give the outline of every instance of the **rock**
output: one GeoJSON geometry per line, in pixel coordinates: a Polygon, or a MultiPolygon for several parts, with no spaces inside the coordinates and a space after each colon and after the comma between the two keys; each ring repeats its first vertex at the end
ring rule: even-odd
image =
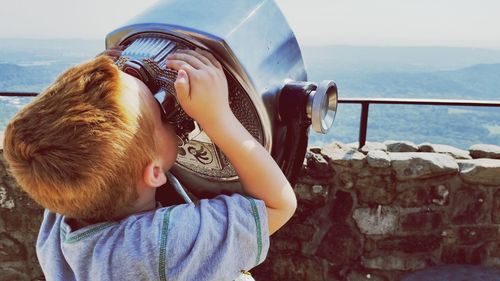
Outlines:
{"type": "Polygon", "coordinates": [[[357,150],[359,147],[359,142],[353,142],[351,143],[345,144],[345,146],[352,148],[357,150]]]}
{"type": "Polygon", "coordinates": [[[363,247],[362,247],[360,234],[355,233],[347,224],[338,224],[331,228],[330,229],[318,248],[316,253],[318,257],[323,258],[332,263],[339,264],[348,264],[356,260],[361,256],[363,247]]]}
{"type": "Polygon", "coordinates": [[[385,141],[384,143],[387,147],[387,151],[392,152],[417,152],[418,150],[418,146],[412,142],[406,141],[385,141]]]}
{"type": "Polygon", "coordinates": [[[299,201],[306,201],[315,204],[324,204],[326,200],[326,198],[328,194],[328,188],[321,185],[312,185],[314,186],[309,185],[301,184],[300,183],[295,185],[294,190],[299,201]]]}
{"type": "Polygon", "coordinates": [[[473,158],[483,158],[500,159],[500,146],[488,144],[476,144],[474,145],[473,145],[469,148],[470,154],[473,158]]]}
{"type": "Polygon", "coordinates": [[[348,172],[343,172],[338,175],[338,176],[340,187],[341,187],[345,189],[351,189],[354,185],[354,180],[352,174],[348,172]]]}
{"type": "Polygon", "coordinates": [[[433,153],[389,153],[393,170],[395,171],[397,179],[401,180],[420,179],[449,174],[453,174],[458,172],[458,165],[452,157],[448,155],[433,153]]]}
{"type": "Polygon", "coordinates": [[[26,270],[18,269],[15,268],[10,266],[2,266],[0,270],[1,274],[0,277],[0,281],[24,280],[33,280],[26,274],[26,270]]]}
{"type": "Polygon", "coordinates": [[[493,207],[491,211],[493,223],[498,224],[500,224],[500,189],[499,189],[494,193],[493,198],[493,207]]]}
{"type": "Polygon", "coordinates": [[[424,143],[419,146],[419,151],[422,152],[432,152],[449,155],[456,159],[472,159],[472,158],[469,154],[469,152],[464,150],[453,147],[453,146],[441,144],[436,144],[424,143]]]}
{"type": "Polygon", "coordinates": [[[483,159],[465,160],[458,160],[458,164],[460,168],[460,174],[463,179],[468,182],[473,183],[489,185],[500,185],[500,159],[491,159],[481,158],[483,159]]]}
{"type": "Polygon", "coordinates": [[[387,147],[385,144],[377,142],[366,142],[364,146],[361,148],[361,152],[362,152],[366,154],[371,151],[374,150],[376,150],[387,151],[387,147]]]}
{"type": "Polygon", "coordinates": [[[359,192],[358,193],[358,197],[361,202],[366,203],[370,206],[382,204],[381,205],[391,204],[397,193],[396,190],[396,184],[391,176],[373,176],[371,177],[366,177],[358,179],[356,183],[356,188],[359,192]]]}
{"type": "Polygon", "coordinates": [[[396,229],[398,221],[399,211],[396,209],[391,207],[378,205],[380,206],[373,208],[363,208],[355,209],[353,213],[353,217],[358,227],[363,234],[372,235],[384,235],[393,233],[396,229]]]}
{"type": "Polygon", "coordinates": [[[354,204],[354,197],[351,193],[338,190],[335,195],[333,202],[330,201],[332,205],[329,216],[329,220],[335,224],[344,224],[349,217],[351,213],[352,208],[354,204]]]}
{"type": "Polygon", "coordinates": [[[489,208],[486,201],[487,197],[487,193],[479,188],[470,188],[462,187],[452,194],[450,199],[451,205],[449,211],[449,216],[452,223],[457,225],[472,224],[479,224],[484,223],[487,221],[489,213],[489,208]]]}
{"type": "Polygon", "coordinates": [[[499,237],[499,230],[497,226],[473,226],[471,227],[463,227],[459,228],[458,233],[458,237],[461,244],[467,244],[471,245],[475,244],[482,243],[489,241],[498,241],[499,237]]]}
{"type": "Polygon", "coordinates": [[[9,235],[5,233],[0,233],[0,262],[15,261],[22,260],[26,260],[27,256],[26,250],[22,243],[21,243],[14,238],[9,235]]]}
{"type": "Polygon", "coordinates": [[[423,257],[415,256],[407,256],[407,257],[387,255],[382,255],[377,257],[372,258],[368,258],[362,257],[361,264],[366,268],[386,270],[414,270],[424,268],[427,264],[423,257]]]}
{"type": "Polygon", "coordinates": [[[305,159],[306,167],[308,174],[314,177],[323,178],[329,178],[333,175],[333,171],[330,166],[328,162],[324,157],[324,156],[319,153],[320,149],[311,149],[305,153],[305,159]]]}
{"type": "Polygon", "coordinates": [[[381,150],[373,150],[368,152],[367,157],[367,161],[369,165],[369,166],[377,168],[386,168],[391,166],[391,160],[386,152],[385,152],[381,150]]]}
{"type": "Polygon", "coordinates": [[[420,235],[400,236],[394,236],[387,238],[380,239],[376,243],[378,249],[386,251],[398,251],[407,253],[431,252],[440,248],[441,240],[441,236],[436,234],[425,235],[419,234],[420,235]]]}
{"type": "Polygon", "coordinates": [[[438,229],[442,225],[443,221],[442,215],[436,212],[429,212],[425,211],[423,212],[410,213],[401,217],[401,226],[402,230],[407,231],[429,231],[438,229]]]}
{"type": "Polygon", "coordinates": [[[381,276],[379,276],[371,272],[365,272],[351,271],[347,277],[347,281],[386,281],[387,279],[381,276]]]}
{"type": "Polygon", "coordinates": [[[14,200],[8,195],[7,190],[4,186],[0,185],[0,207],[3,208],[9,209],[13,209],[15,206],[14,200]]]}
{"type": "Polygon", "coordinates": [[[332,164],[355,168],[356,169],[362,169],[366,156],[362,153],[358,151],[354,148],[338,143],[334,142],[323,147],[321,153],[329,159],[332,164]]]}
{"type": "MultiPolygon", "coordinates": [[[[465,264],[482,264],[487,256],[486,248],[483,243],[479,245],[472,247],[471,246],[455,245],[447,245],[443,246],[441,254],[441,261],[448,264],[460,264],[461,266],[465,264]]],[[[479,279],[462,279],[463,280],[479,280],[481,279],[486,280],[498,280],[496,279],[481,278],[479,279]]],[[[460,280],[458,279],[448,279],[451,280],[460,280]]],[[[483,270],[484,273],[484,267],[483,270]]]]}

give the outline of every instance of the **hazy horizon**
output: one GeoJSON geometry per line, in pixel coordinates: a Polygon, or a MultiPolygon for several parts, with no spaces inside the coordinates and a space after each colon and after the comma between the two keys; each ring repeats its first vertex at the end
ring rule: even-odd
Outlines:
{"type": "MultiPolygon", "coordinates": [[[[500,1],[492,0],[404,0],[380,0],[376,1],[356,0],[343,1],[339,0],[275,0],[283,12],[301,45],[306,46],[364,46],[397,47],[413,46],[482,48],[500,50],[500,30],[493,27],[500,26],[500,17],[496,16],[500,8],[500,1]]],[[[16,27],[0,29],[0,38],[64,38],[97,40],[104,39],[107,34],[157,2],[159,0],[144,0],[139,2],[130,0],[113,0],[101,1],[95,0],[79,1],[49,0],[43,1],[26,0],[5,2],[0,11],[0,25],[16,27]]]]}
{"type": "MultiPolygon", "coordinates": [[[[436,48],[467,49],[478,49],[487,50],[500,51],[500,47],[485,47],[469,46],[435,45],[374,45],[376,44],[370,45],[342,44],[328,43],[330,44],[316,44],[304,43],[300,46],[311,47],[336,47],[369,48],[436,48]]],[[[50,38],[45,38],[23,37],[4,37],[0,36],[0,41],[7,40],[20,40],[51,41],[79,41],[100,42],[105,43],[105,38],[100,39],[94,38],[80,38],[76,37],[72,38],[56,38],[58,37],[50,38]]]]}

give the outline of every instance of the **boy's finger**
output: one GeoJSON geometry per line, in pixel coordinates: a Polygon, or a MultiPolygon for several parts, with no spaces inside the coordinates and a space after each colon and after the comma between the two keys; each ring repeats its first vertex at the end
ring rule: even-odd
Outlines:
{"type": "Polygon", "coordinates": [[[177,78],[174,84],[174,85],[176,92],[176,96],[180,103],[181,102],[190,98],[190,93],[189,78],[186,71],[184,69],[180,69],[178,72],[177,78]]]}
{"type": "Polygon", "coordinates": [[[211,61],[206,57],[200,53],[196,51],[187,49],[185,50],[180,50],[176,52],[179,53],[186,53],[195,57],[203,63],[208,66],[212,66],[213,65],[211,61]]]}
{"type": "Polygon", "coordinates": [[[222,66],[218,60],[209,52],[201,49],[196,49],[196,51],[204,56],[208,59],[209,59],[212,64],[216,67],[222,70],[222,66]]]}
{"type": "Polygon", "coordinates": [[[178,60],[183,61],[189,64],[196,69],[201,69],[201,68],[206,65],[196,57],[193,56],[187,53],[185,53],[181,52],[183,53],[175,53],[167,56],[167,62],[170,60],[178,60]]]}
{"type": "Polygon", "coordinates": [[[194,72],[196,69],[188,63],[182,60],[176,60],[170,59],[172,60],[167,60],[166,65],[169,68],[177,70],[180,70],[181,68],[187,71],[188,75],[190,72],[194,72]]]}

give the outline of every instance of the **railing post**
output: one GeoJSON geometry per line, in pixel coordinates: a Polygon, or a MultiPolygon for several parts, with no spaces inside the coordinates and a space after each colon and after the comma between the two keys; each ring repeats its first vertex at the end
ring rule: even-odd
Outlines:
{"type": "Polygon", "coordinates": [[[369,106],[369,102],[362,102],[361,105],[362,105],[361,110],[360,124],[358,144],[359,145],[358,149],[360,149],[365,145],[366,141],[367,134],[368,120],[369,106]]]}

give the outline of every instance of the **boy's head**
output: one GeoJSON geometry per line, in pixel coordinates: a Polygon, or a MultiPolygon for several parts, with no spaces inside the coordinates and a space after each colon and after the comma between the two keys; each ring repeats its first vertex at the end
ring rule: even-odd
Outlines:
{"type": "Polygon", "coordinates": [[[31,103],[21,110],[10,122],[5,130],[4,155],[9,165],[10,170],[22,188],[41,205],[51,210],[72,218],[94,220],[106,220],[120,218],[130,213],[141,198],[154,196],[153,188],[165,182],[163,172],[170,168],[176,157],[176,139],[174,131],[167,125],[161,123],[159,108],[151,93],[141,81],[120,71],[108,57],[100,56],[88,62],[69,69],[31,103]]]}

